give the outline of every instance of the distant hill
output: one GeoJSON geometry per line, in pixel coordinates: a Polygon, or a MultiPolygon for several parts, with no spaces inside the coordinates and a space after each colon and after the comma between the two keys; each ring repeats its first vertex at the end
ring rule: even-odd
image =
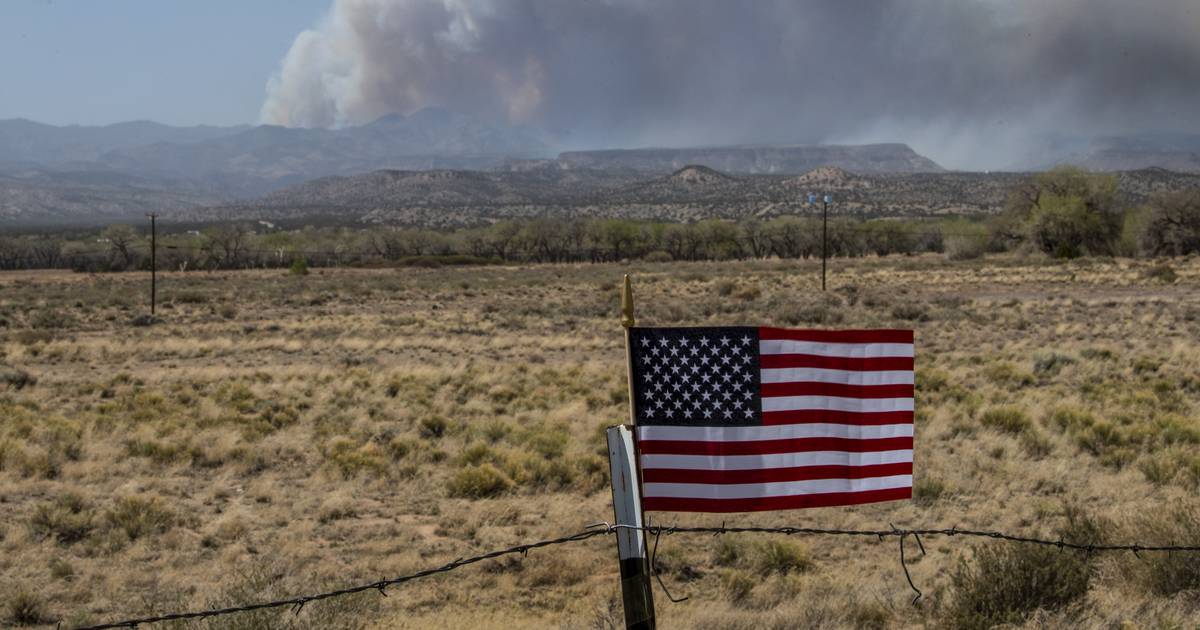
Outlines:
{"type": "Polygon", "coordinates": [[[1061,138],[1046,139],[1041,156],[1032,163],[1039,170],[1061,164],[1069,164],[1097,171],[1126,171],[1153,168],[1159,168],[1177,172],[1200,173],[1200,134],[1170,133],[1148,133],[1135,135],[1098,137],[1093,139],[1061,138]]]}
{"type": "Polygon", "coordinates": [[[187,144],[215,139],[239,133],[250,128],[246,126],[224,127],[203,126],[175,127],[148,121],[135,121],[102,126],[54,126],[23,119],[0,120],[0,162],[31,163],[47,166],[68,163],[97,162],[108,152],[159,143],[187,144]]]}
{"type": "Polygon", "coordinates": [[[368,172],[379,169],[484,169],[497,166],[509,159],[547,157],[550,153],[546,139],[536,130],[524,127],[495,126],[444,109],[426,108],[406,117],[392,113],[366,125],[330,130],[263,126],[178,128],[145,121],[100,127],[57,127],[24,120],[0,121],[0,172],[27,165],[78,171],[111,171],[152,178],[186,180],[200,186],[219,190],[223,199],[254,197],[317,177],[368,172]]]}
{"type": "Polygon", "coordinates": [[[595,169],[626,168],[650,172],[671,172],[689,165],[702,165],[728,173],[757,174],[801,174],[822,166],[832,166],[859,173],[903,173],[942,172],[943,168],[931,160],[918,154],[904,143],[863,145],[759,146],[744,146],[668,149],[643,149],[563,152],[558,159],[568,166],[595,169]]]}
{"type": "Polygon", "coordinates": [[[98,224],[143,217],[148,212],[171,213],[218,203],[221,197],[178,182],[166,183],[118,173],[98,171],[59,172],[27,168],[22,171],[0,175],[0,227],[12,224],[98,224]]]}
{"type": "MultiPolygon", "coordinates": [[[[373,222],[428,227],[461,227],[514,218],[587,216],[686,221],[710,218],[737,219],[817,212],[803,203],[808,192],[833,193],[833,214],[865,216],[935,216],[965,214],[994,214],[1001,211],[1011,190],[1030,175],[1023,173],[960,173],[859,174],[824,166],[798,176],[762,175],[731,175],[693,164],[661,177],[635,176],[629,172],[569,168],[551,161],[497,171],[381,171],[357,176],[324,178],[282,190],[254,201],[178,212],[176,218],[195,221],[241,219],[297,220],[314,217],[341,223],[373,222]]],[[[1175,173],[1159,169],[1118,173],[1119,191],[1127,203],[1139,203],[1155,192],[1200,186],[1200,175],[1175,173]]]]}

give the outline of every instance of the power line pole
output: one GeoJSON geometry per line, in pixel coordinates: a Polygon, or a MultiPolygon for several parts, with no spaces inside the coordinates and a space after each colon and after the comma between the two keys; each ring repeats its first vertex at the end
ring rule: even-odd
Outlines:
{"type": "Polygon", "coordinates": [[[821,284],[822,291],[826,291],[826,271],[828,252],[827,235],[828,231],[827,229],[828,207],[831,200],[831,196],[827,194],[823,198],[823,227],[822,250],[822,261],[821,284]]]}
{"type": "Polygon", "coordinates": [[[151,297],[150,312],[152,317],[156,314],[156,219],[158,215],[150,212],[147,216],[151,219],[151,297]]]}

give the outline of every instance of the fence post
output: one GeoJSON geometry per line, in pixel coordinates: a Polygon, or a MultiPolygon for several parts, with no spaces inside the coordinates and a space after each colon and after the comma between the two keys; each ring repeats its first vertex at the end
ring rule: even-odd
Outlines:
{"type": "Polygon", "coordinates": [[[626,525],[633,528],[618,528],[616,532],[620,570],[622,597],[626,626],[630,630],[654,630],[656,626],[650,579],[650,569],[646,551],[646,542],[640,493],[631,426],[620,425],[608,428],[607,432],[615,521],[617,525],[626,525]]]}

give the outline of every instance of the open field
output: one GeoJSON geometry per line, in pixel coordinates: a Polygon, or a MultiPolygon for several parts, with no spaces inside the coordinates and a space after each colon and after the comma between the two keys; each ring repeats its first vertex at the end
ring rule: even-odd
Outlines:
{"type": "MultiPolygon", "coordinates": [[[[634,273],[639,322],[648,325],[750,324],[837,327],[915,327],[917,343],[916,498],[913,502],[749,515],[655,515],[663,524],[870,527],[955,526],[1127,542],[1195,544],[1200,537],[1200,260],[1079,259],[1065,263],[1008,256],[956,263],[932,256],[832,260],[829,294],[819,293],[819,261],[575,265],[441,269],[274,271],[160,274],[160,324],[137,327],[130,322],[146,310],[148,275],[17,271],[0,275],[0,624],[98,622],[156,612],[242,603],[358,583],[433,566],[473,553],[580,530],[612,516],[602,430],[628,414],[617,289],[622,273],[634,273]]],[[[673,594],[692,598],[673,605],[655,588],[660,627],[713,629],[964,625],[963,606],[989,596],[964,587],[975,549],[1000,546],[946,538],[926,539],[924,558],[909,543],[909,570],[926,599],[914,609],[892,540],[677,535],[663,538],[658,558],[673,594]]],[[[314,628],[613,628],[620,618],[615,542],[600,538],[422,580],[388,591],[310,604],[299,614],[264,612],[175,627],[314,628]]],[[[1024,621],[1030,627],[1192,627],[1200,611],[1200,559],[1142,554],[1083,558],[1067,569],[1087,588],[1024,621]]]]}

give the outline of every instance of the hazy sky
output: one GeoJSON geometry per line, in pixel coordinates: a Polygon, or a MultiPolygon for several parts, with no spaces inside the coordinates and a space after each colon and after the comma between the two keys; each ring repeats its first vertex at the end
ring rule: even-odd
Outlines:
{"type": "Polygon", "coordinates": [[[1200,132],[1200,0],[470,0],[40,0],[0,0],[0,118],[21,116],[54,123],[100,123],[146,118],[177,124],[265,122],[306,128],[362,124],[384,114],[440,106],[498,123],[530,124],[551,131],[565,148],[744,143],[903,142],[947,165],[971,168],[1002,168],[1052,134],[1090,136],[1162,130],[1200,132]]]}
{"type": "Polygon", "coordinates": [[[21,117],[54,124],[100,124],[148,118],[170,124],[240,124],[257,122],[268,82],[299,32],[315,24],[331,3],[327,0],[0,0],[0,119],[21,117]]]}

